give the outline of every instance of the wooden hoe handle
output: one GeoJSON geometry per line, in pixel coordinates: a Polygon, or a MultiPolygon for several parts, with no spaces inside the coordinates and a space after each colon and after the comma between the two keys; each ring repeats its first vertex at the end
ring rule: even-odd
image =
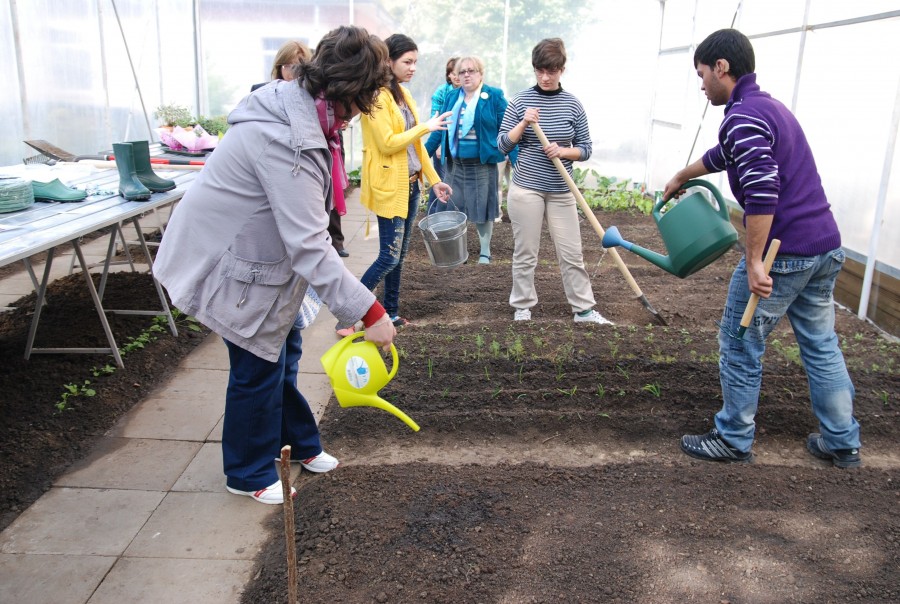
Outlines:
{"type": "MultiPolygon", "coordinates": [[[[759,294],[752,293],[742,317],[740,324],[741,328],[741,333],[749,327],[760,299],[759,294]]],[[[764,259],[765,274],[768,275],[778,252],[781,243],[779,239],[772,239],[769,246],[767,253],[764,259]]]]}

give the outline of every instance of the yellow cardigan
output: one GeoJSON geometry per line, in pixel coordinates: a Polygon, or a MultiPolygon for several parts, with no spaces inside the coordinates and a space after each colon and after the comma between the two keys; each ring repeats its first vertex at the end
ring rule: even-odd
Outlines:
{"type": "Polygon", "coordinates": [[[429,133],[428,126],[418,123],[417,108],[409,92],[401,87],[406,102],[418,124],[408,131],[400,108],[393,98],[389,88],[383,87],[378,94],[375,111],[369,116],[361,116],[363,147],[363,158],[361,176],[361,204],[377,215],[386,218],[407,217],[409,202],[409,168],[406,149],[410,144],[414,144],[424,175],[431,187],[441,181],[434,169],[424,147],[422,137],[429,133]]]}

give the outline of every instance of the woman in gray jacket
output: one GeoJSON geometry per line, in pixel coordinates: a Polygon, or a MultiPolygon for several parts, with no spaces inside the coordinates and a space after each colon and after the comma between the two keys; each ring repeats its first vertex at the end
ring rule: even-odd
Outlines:
{"type": "Polygon", "coordinates": [[[269,504],[282,503],[282,492],[273,460],[283,445],[291,445],[293,457],[314,473],[336,468],[338,461],[323,451],[314,417],[295,383],[300,352],[300,335],[294,324],[307,288],[312,286],[342,325],[352,325],[361,319],[366,328],[366,339],[386,347],[397,333],[373,293],[348,271],[332,246],[327,231],[332,200],[331,158],[316,105],[344,119],[373,110],[377,91],[388,82],[387,49],[381,40],[358,27],[339,27],[322,38],[313,59],[296,67],[296,81],[280,81],[245,97],[229,116],[230,128],[173,213],[154,265],[154,274],[167,289],[175,306],[196,318],[223,337],[229,350],[230,366],[222,444],[227,490],[269,504]]]}

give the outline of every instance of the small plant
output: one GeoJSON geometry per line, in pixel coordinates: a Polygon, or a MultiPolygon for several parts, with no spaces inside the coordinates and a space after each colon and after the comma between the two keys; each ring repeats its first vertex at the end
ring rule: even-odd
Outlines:
{"type": "Polygon", "coordinates": [[[222,115],[211,117],[200,116],[197,120],[197,125],[198,125],[209,134],[216,136],[222,136],[228,130],[229,126],[226,115],[222,115]]]}
{"type": "Polygon", "coordinates": [[[488,368],[485,364],[484,369],[485,379],[488,381],[490,381],[490,377],[488,368]]]}
{"type": "Polygon", "coordinates": [[[597,394],[599,398],[603,398],[607,392],[602,384],[598,384],[597,390],[597,394]]]}
{"type": "Polygon", "coordinates": [[[577,386],[578,385],[574,386],[569,390],[568,390],[560,388],[555,389],[562,394],[563,394],[569,397],[574,397],[577,391],[577,386]]]}
{"type": "Polygon", "coordinates": [[[94,377],[99,377],[103,375],[110,375],[116,372],[116,366],[109,364],[107,364],[100,368],[94,367],[91,368],[91,372],[94,377]]]}
{"type": "Polygon", "coordinates": [[[631,378],[630,377],[629,373],[624,367],[620,365],[616,365],[616,371],[621,375],[627,380],[631,378]]]}
{"type": "Polygon", "coordinates": [[[641,390],[649,392],[656,397],[660,397],[661,389],[658,383],[651,384],[646,384],[641,390]]]}
{"type": "Polygon", "coordinates": [[[498,386],[495,389],[491,396],[492,400],[498,397],[502,392],[502,388],[498,386]]]}
{"type": "Polygon", "coordinates": [[[361,183],[361,168],[357,168],[347,173],[349,185],[352,187],[360,187],[361,183]]]}
{"type": "Polygon", "coordinates": [[[883,406],[887,406],[889,402],[889,393],[884,390],[879,391],[873,391],[877,398],[881,401],[883,406]]]}
{"type": "Polygon", "coordinates": [[[780,340],[776,339],[771,341],[771,346],[790,362],[802,367],[802,359],[801,361],[799,346],[796,344],[785,346],[780,340]]]}
{"type": "Polygon", "coordinates": [[[501,347],[500,343],[496,340],[492,340],[489,348],[491,353],[494,358],[498,358],[500,355],[501,347]]]}
{"type": "Polygon", "coordinates": [[[481,358],[484,346],[484,337],[480,334],[476,334],[475,339],[476,350],[476,354],[475,358],[480,360],[481,358]]]}
{"type": "Polygon", "coordinates": [[[159,119],[163,126],[170,127],[178,126],[185,127],[194,125],[196,121],[193,117],[190,110],[187,106],[175,104],[164,104],[157,107],[154,112],[154,116],[159,119]]]}
{"type": "Polygon", "coordinates": [[[509,356],[516,361],[520,361],[524,355],[524,348],[520,336],[516,336],[513,344],[509,347],[508,352],[509,356]]]}
{"type": "Polygon", "coordinates": [[[83,384],[80,385],[72,383],[63,385],[64,391],[61,395],[60,399],[55,406],[60,411],[66,410],[68,407],[68,402],[70,398],[79,396],[92,397],[96,395],[96,391],[88,386],[92,383],[88,380],[85,380],[83,384]]]}
{"type": "Polygon", "coordinates": [[[430,356],[427,360],[427,369],[428,377],[430,380],[433,376],[433,360],[430,356]]]}

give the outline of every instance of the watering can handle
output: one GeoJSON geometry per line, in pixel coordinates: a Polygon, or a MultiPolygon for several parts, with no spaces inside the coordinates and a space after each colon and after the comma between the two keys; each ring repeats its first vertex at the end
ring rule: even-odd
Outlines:
{"type": "MultiPolygon", "coordinates": [[[[399,368],[399,359],[397,350],[393,343],[390,344],[390,349],[392,356],[392,366],[391,370],[388,374],[388,380],[392,379],[396,374],[396,373],[399,368]]],[[[356,332],[350,336],[348,336],[351,340],[355,340],[361,337],[365,337],[365,331],[356,332]]]]}
{"type": "MultiPolygon", "coordinates": [[[[730,221],[730,217],[728,211],[725,201],[720,192],[716,187],[707,181],[700,179],[692,179],[683,184],[682,189],[686,189],[697,186],[705,188],[711,192],[716,200],[718,207],[718,212],[725,221],[730,221]]],[[[660,213],[663,207],[667,204],[669,200],[664,200],[662,195],[652,210],[652,214],[657,222],[661,217],[660,213]]]]}

